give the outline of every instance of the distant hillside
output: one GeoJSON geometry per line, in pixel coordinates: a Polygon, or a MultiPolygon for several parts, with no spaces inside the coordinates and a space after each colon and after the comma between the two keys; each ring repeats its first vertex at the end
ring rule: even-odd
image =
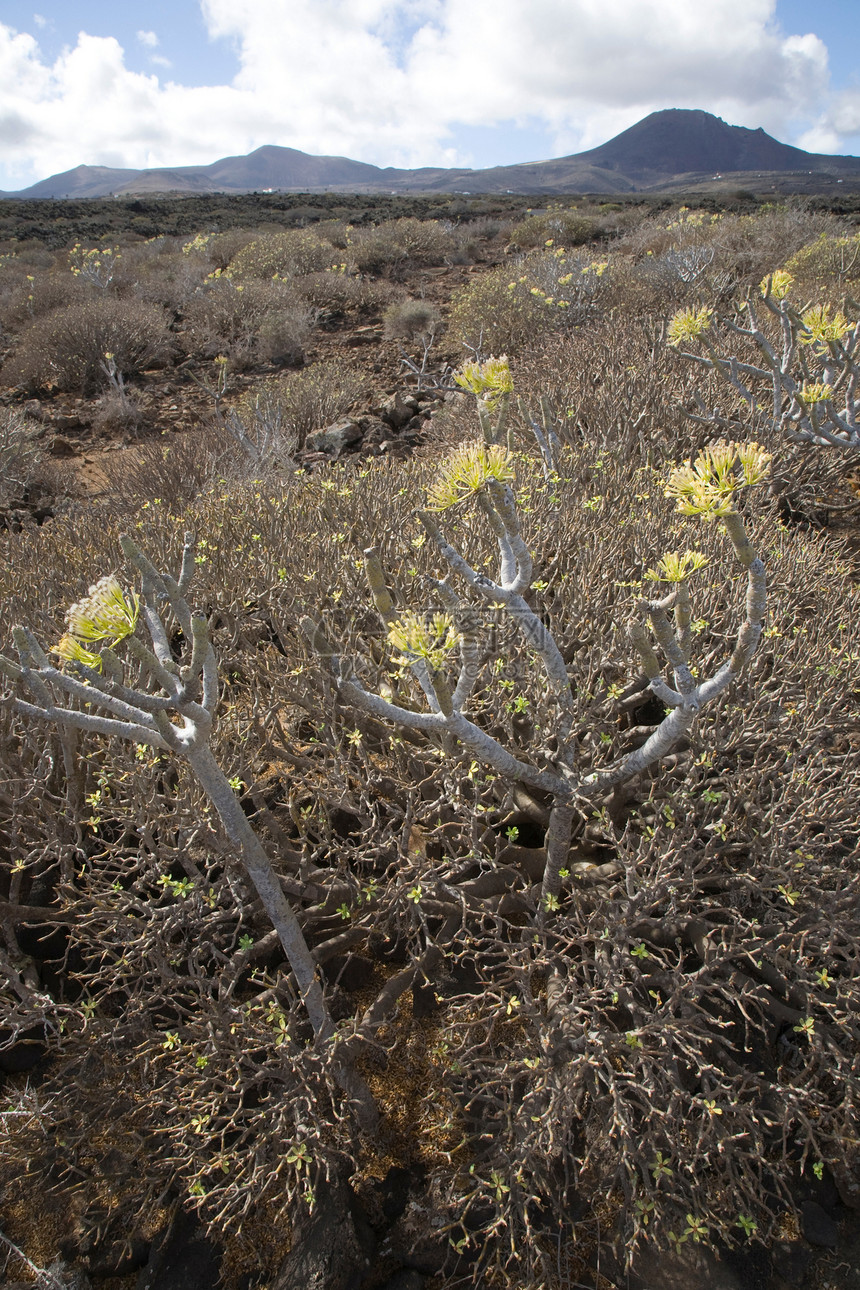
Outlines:
{"type": "Polygon", "coordinates": [[[432,168],[410,170],[380,167],[342,157],[313,156],[292,148],[265,145],[245,156],[226,157],[209,165],[136,170],[81,165],[15,193],[0,193],[3,198],[78,198],[163,193],[237,193],[267,190],[366,193],[440,192],[501,193],[614,193],[666,190],[716,181],[768,180],[764,187],[808,186],[809,175],[818,181],[860,183],[860,158],[812,154],[777,141],[762,130],[731,126],[704,110],[670,109],[653,113],[599,147],[563,158],[480,170],[432,168]]]}
{"type": "Polygon", "coordinates": [[[706,111],[670,109],[652,114],[599,147],[567,159],[619,173],[639,186],[651,186],[661,180],[699,173],[719,174],[729,172],[847,172],[860,176],[860,159],[809,153],[777,141],[760,128],[756,130],[730,125],[706,111]]]}

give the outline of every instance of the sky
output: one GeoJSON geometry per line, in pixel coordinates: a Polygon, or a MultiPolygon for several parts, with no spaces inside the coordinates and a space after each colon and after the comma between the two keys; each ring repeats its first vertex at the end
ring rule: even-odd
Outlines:
{"type": "Polygon", "coordinates": [[[204,164],[270,143],[385,165],[491,166],[561,156],[599,145],[657,109],[675,107],[705,109],[734,125],[763,128],[779,140],[816,152],[860,154],[860,4],[853,0],[679,0],[316,0],[109,0],[0,0],[0,190],[13,191],[82,163],[132,168],[204,164]]]}

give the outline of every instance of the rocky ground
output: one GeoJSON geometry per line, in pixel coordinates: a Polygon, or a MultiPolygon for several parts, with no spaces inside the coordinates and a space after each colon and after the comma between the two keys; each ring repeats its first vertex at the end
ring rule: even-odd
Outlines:
{"type": "MultiPolygon", "coordinates": [[[[193,452],[202,432],[212,429],[216,422],[213,396],[204,388],[212,380],[212,364],[189,359],[177,366],[146,371],[128,388],[140,415],[132,429],[104,417],[102,396],[82,397],[66,392],[45,392],[38,398],[28,398],[19,390],[0,390],[0,402],[17,407],[41,427],[39,439],[45,458],[36,483],[28,494],[17,498],[0,519],[13,527],[29,521],[43,522],[62,501],[104,498],[111,493],[126,469],[134,474],[145,445],[193,452]]],[[[363,396],[343,419],[312,437],[296,460],[307,469],[347,455],[403,455],[434,436],[430,418],[442,403],[428,391],[417,391],[418,381],[403,360],[407,356],[420,365],[421,353],[385,336],[382,318],[342,319],[322,324],[313,332],[304,365],[334,358],[362,378],[363,396]]],[[[411,296],[434,303],[444,316],[454,291],[503,257],[500,249],[481,264],[424,269],[411,273],[401,285],[411,296]]],[[[227,405],[265,380],[283,374],[283,369],[272,365],[230,375],[227,405]]],[[[444,333],[432,350],[428,373],[437,378],[464,360],[461,349],[446,344],[444,333]]]]}

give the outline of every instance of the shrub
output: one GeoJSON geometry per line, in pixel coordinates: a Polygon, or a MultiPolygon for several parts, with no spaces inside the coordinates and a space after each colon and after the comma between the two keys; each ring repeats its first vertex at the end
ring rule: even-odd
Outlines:
{"type": "Polygon", "coordinates": [[[324,322],[330,319],[376,313],[387,305],[400,289],[385,281],[372,281],[340,270],[329,270],[294,279],[293,286],[301,298],[316,311],[319,322],[324,322]]]}
{"type": "Polygon", "coordinates": [[[99,290],[107,290],[115,275],[122,253],[118,247],[104,244],[100,247],[87,248],[77,242],[68,253],[68,262],[71,273],[99,290]]]}
{"type": "Polygon", "coordinates": [[[152,507],[154,497],[172,513],[196,499],[221,469],[224,445],[214,431],[201,427],[193,431],[136,444],[124,453],[107,453],[100,467],[107,480],[111,508],[121,512],[133,512],[152,507]]]}
{"type": "Polygon", "coordinates": [[[90,393],[104,383],[103,361],[106,353],[113,353],[117,368],[128,376],[166,360],[171,347],[164,311],[152,305],[102,296],[63,307],[35,321],[22,336],[17,348],[3,368],[3,377],[9,383],[37,388],[51,385],[64,390],[78,389],[83,393],[90,393]]]}
{"type": "Polygon", "coordinates": [[[544,213],[530,215],[512,229],[510,236],[511,243],[523,250],[544,246],[550,239],[557,245],[566,247],[582,245],[594,239],[599,233],[597,222],[579,214],[576,210],[554,206],[544,213]]]}
{"type": "Polygon", "coordinates": [[[805,246],[785,261],[785,268],[799,279],[814,285],[831,286],[841,289],[847,284],[854,284],[860,277],[860,233],[849,236],[834,236],[821,233],[817,240],[805,246]]]}
{"type": "Polygon", "coordinates": [[[181,313],[200,286],[205,274],[205,267],[198,258],[184,255],[177,240],[159,236],[125,248],[116,266],[110,288],[120,298],[135,298],[161,305],[175,314],[181,313]]]}
{"type": "Polygon", "coordinates": [[[685,365],[660,343],[660,320],[642,320],[629,313],[613,313],[578,331],[575,345],[564,335],[556,335],[518,360],[515,371],[517,386],[528,408],[537,409],[545,397],[555,411],[558,437],[574,447],[587,442],[595,451],[613,454],[639,453],[654,465],[671,456],[681,459],[698,451],[703,443],[700,429],[690,424],[684,408],[694,405],[694,395],[702,388],[702,375],[685,365]]]}
{"type": "Polygon", "coordinates": [[[311,314],[290,285],[282,282],[249,281],[239,285],[224,276],[207,285],[192,301],[187,312],[182,342],[187,350],[207,357],[226,356],[235,370],[243,370],[259,362],[272,361],[285,365],[302,362],[306,342],[311,328],[311,314]]]}
{"type": "Polygon", "coordinates": [[[367,229],[359,229],[354,232],[348,249],[353,263],[359,271],[376,274],[397,272],[409,264],[418,265],[441,264],[454,247],[454,239],[450,230],[436,220],[421,221],[415,218],[405,218],[385,222],[367,229]]]}
{"type": "MultiPolygon", "coordinates": [[[[395,1094],[408,1151],[427,1141],[429,1219],[478,1254],[456,1276],[509,1287],[553,1283],[559,1258],[577,1257],[571,1202],[618,1215],[619,1245],[685,1232],[686,1214],[731,1240],[740,1213],[768,1240],[803,1159],[826,1162],[848,1182],[856,1168],[857,862],[857,719],[850,703],[860,602],[849,572],[826,535],[751,523],[753,541],[777,570],[765,639],[728,699],[701,712],[697,734],[671,767],[584,813],[559,897],[535,930],[547,818],[542,797],[447,755],[420,731],[392,740],[378,717],[344,709],[293,628],[302,613],[324,614],[360,682],[418,714],[424,698],[408,669],[401,676],[372,613],[355,550],[378,542],[398,614],[413,602],[415,578],[448,569],[434,542],[416,543],[411,508],[431,475],[427,461],[294,480],[288,489],[218,489],[177,521],[155,504],[147,512],[147,545],[177,565],[183,524],[206,536],[195,577],[225,673],[216,751],[272,852],[333,999],[346,945],[378,964],[390,1017],[399,990],[427,978],[435,990],[434,1039],[395,1094]],[[726,1141],[754,1142],[756,1150],[727,1152],[726,1141]],[[407,960],[391,977],[392,947],[407,960]]],[[[191,779],[119,740],[83,741],[74,764],[82,782],[64,781],[54,742],[0,709],[2,776],[17,811],[8,844],[22,909],[9,901],[8,921],[24,924],[39,880],[58,884],[50,909],[81,965],[75,1001],[21,989],[0,982],[5,1025],[49,1016],[58,1056],[43,1071],[41,1116],[4,1117],[7,1157],[28,1189],[56,1177],[56,1139],[62,1136],[65,1168],[124,1167],[114,1141],[148,1143],[128,1160],[111,1233],[151,1209],[170,1184],[222,1232],[295,1210],[355,1146],[345,1105],[333,1105],[324,1049],[310,1044],[279,948],[191,779]],[[80,839],[58,848],[56,829],[80,792],[80,839]]],[[[654,587],[643,575],[656,554],[689,541],[654,475],[635,451],[596,453],[587,442],[567,457],[561,479],[548,484],[525,453],[516,463],[525,544],[537,553],[541,615],[575,673],[575,771],[638,747],[666,714],[652,692],[624,682],[638,670],[620,622],[654,587]]],[[[92,512],[16,541],[16,559],[0,564],[0,640],[14,620],[40,624],[116,558],[116,533],[92,512]]],[[[510,746],[535,748],[542,767],[556,764],[545,735],[558,712],[508,614],[481,620],[487,647],[479,656],[474,722],[510,746]]],[[[740,588],[719,574],[727,546],[712,524],[695,541],[712,563],[695,595],[694,648],[707,673],[723,654],[740,588]]],[[[453,540],[475,570],[499,549],[480,524],[461,523],[453,540]]],[[[336,998],[342,1015],[366,1017],[369,1003],[342,975],[336,998]]],[[[392,1023],[385,1044],[404,1042],[392,1023]]]]}
{"type": "MultiPolygon", "coordinates": [[[[55,271],[24,275],[20,270],[12,280],[11,270],[4,277],[9,277],[8,292],[2,306],[2,323],[14,331],[32,321],[65,306],[92,299],[93,289],[89,284],[69,273],[68,269],[64,267],[55,271]]],[[[5,280],[0,279],[0,286],[6,286],[5,280]]]]}
{"type": "Polygon", "coordinates": [[[239,281],[251,278],[269,279],[275,276],[299,275],[322,271],[330,267],[336,257],[335,251],[330,243],[321,239],[316,233],[302,229],[294,229],[266,235],[246,244],[232,259],[229,266],[229,275],[239,281]]]}
{"type": "Polygon", "coordinates": [[[513,225],[510,220],[496,219],[487,216],[450,225],[453,246],[448,258],[452,264],[462,264],[480,261],[493,242],[497,240],[503,244],[508,242],[513,225]]]}
{"type": "Polygon", "coordinates": [[[0,506],[5,506],[17,499],[27,490],[41,459],[42,451],[38,439],[40,428],[36,423],[32,422],[16,409],[0,409],[0,506]]]}
{"type": "Polygon", "coordinates": [[[351,235],[353,231],[353,226],[342,219],[321,220],[313,226],[313,231],[320,240],[328,242],[338,249],[343,250],[349,246],[351,235]]]}
{"type": "Polygon", "coordinates": [[[765,207],[754,215],[717,214],[685,209],[642,221],[618,239],[614,249],[627,259],[625,273],[631,295],[641,307],[664,308],[692,302],[701,291],[711,298],[728,298],[733,291],[757,285],[764,275],[784,264],[787,258],[823,231],[834,229],[833,216],[813,214],[799,207],[765,207]]]}
{"type": "Polygon", "coordinates": [[[511,221],[499,216],[481,216],[475,219],[468,220],[455,226],[454,230],[455,234],[469,242],[482,243],[487,243],[501,237],[509,240],[512,227],[511,221]]]}
{"type": "MultiPolygon", "coordinates": [[[[860,407],[854,385],[855,365],[853,355],[860,341],[860,321],[852,322],[830,304],[800,306],[791,299],[794,278],[784,269],[765,277],[760,287],[762,315],[752,295],[744,302],[741,317],[718,317],[711,308],[681,310],[671,319],[667,339],[687,360],[722,379],[770,435],[792,442],[854,450],[860,446],[857,418],[860,407]],[[746,361],[739,362],[736,350],[740,348],[746,361]]],[[[696,419],[721,429],[727,425],[722,407],[709,407],[699,398],[696,419]]]]}
{"type": "MultiPolygon", "coordinates": [[[[8,952],[0,979],[0,1050],[35,1032],[49,1050],[25,1113],[0,1116],[9,1204],[23,1213],[41,1188],[69,1199],[78,1248],[107,1249],[137,1225],[161,1223],[167,1195],[242,1242],[301,1218],[366,1150],[331,1063],[387,1049],[391,1060],[381,1091],[394,1164],[423,1163],[408,1186],[422,1229],[440,1232],[450,1261],[440,1280],[511,1288],[571,1282],[592,1232],[617,1249],[673,1247],[680,1262],[703,1241],[783,1237],[792,1199],[806,1199],[812,1175],[850,1199],[857,1186],[858,848],[857,650],[860,598],[844,546],[811,526],[773,523],[769,486],[743,504],[746,532],[775,575],[758,652],[713,704],[743,587],[723,566],[730,551],[718,520],[691,536],[666,492],[665,458],[691,457],[673,483],[680,502],[718,515],[744,444],[711,446],[760,428],[774,404],[753,335],[738,334],[756,319],[771,342],[784,325],[759,299],[721,326],[671,259],[736,238],[745,272],[774,248],[764,219],[669,229],[653,256],[615,255],[606,271],[542,251],[499,272],[501,320],[535,309],[530,333],[490,344],[494,310],[472,284],[457,303],[485,350],[514,349],[519,421],[502,362],[466,373],[486,428],[507,403],[521,442],[536,422],[557,466],[494,443],[456,454],[420,530],[412,507],[436,474],[440,417],[458,439],[474,436],[474,398],[453,397],[434,419],[434,443],[407,462],[366,461],[209,490],[215,433],[176,435],[108,456],[112,480],[161,567],[194,571],[199,620],[141,565],[150,629],[124,671],[106,655],[98,687],[22,648],[34,671],[7,665],[0,714],[0,883],[8,952]],[[339,1024],[335,1044],[315,1043],[283,949],[187,764],[103,724],[97,740],[29,721],[49,693],[82,725],[95,696],[120,725],[134,690],[160,676],[197,722],[217,716],[211,748],[272,860],[314,959],[313,975],[339,1024]],[[625,308],[663,294],[695,306],[671,330],[702,348],[688,360],[663,344],[661,322],[625,308]],[[647,762],[679,701],[688,734],[656,775],[647,762]],[[707,361],[715,352],[744,359],[749,400],[707,361]],[[307,615],[322,623],[336,645],[317,660],[296,627],[307,615]],[[416,1046],[408,991],[435,1011],[416,1046]],[[640,629],[646,614],[666,654],[662,675],[640,629]],[[110,1214],[82,1179],[110,1180],[110,1214]],[[563,810],[577,793],[571,848],[563,810]],[[182,529],[201,536],[183,554],[182,529]],[[219,696],[210,645],[222,662],[219,696]],[[155,625],[172,598],[176,616],[155,625]]],[[[0,649],[15,621],[32,624],[46,644],[59,638],[58,609],[117,561],[120,527],[97,501],[34,531],[0,537],[0,649]]],[[[320,363],[292,377],[262,382],[230,408],[254,443],[286,446],[349,409],[350,370],[320,363]]],[[[796,389],[808,419],[825,415],[826,362],[838,394],[854,393],[843,351],[859,344],[833,308],[787,324],[808,371],[796,389]]],[[[286,286],[250,280],[207,286],[199,304],[234,300],[286,286]]],[[[142,694],[138,720],[176,740],[171,707],[142,694]]],[[[333,295],[369,284],[326,271],[309,277],[333,295]]],[[[795,464],[770,427],[775,485],[795,464]]],[[[759,624],[749,622],[728,671],[743,663],[759,624]]]]}
{"type": "Polygon", "coordinates": [[[712,236],[716,254],[712,273],[730,275],[736,286],[742,289],[755,288],[766,274],[784,265],[787,259],[822,233],[842,232],[842,223],[831,216],[808,211],[801,207],[763,207],[756,215],[725,215],[714,223],[712,236]]]}
{"type": "Polygon", "coordinates": [[[260,231],[244,228],[231,228],[221,232],[200,233],[182,243],[182,254],[193,259],[199,257],[217,269],[226,270],[233,259],[245,248],[261,236],[260,231]]]}
{"type": "Polygon", "coordinates": [[[256,441],[262,435],[277,442],[286,452],[303,446],[308,435],[331,424],[346,413],[362,392],[362,380],[344,365],[335,361],[317,363],[285,379],[266,382],[259,390],[249,391],[237,405],[237,412],[243,424],[251,430],[256,441]]]}
{"type": "Polygon", "coordinates": [[[384,315],[384,335],[386,339],[402,339],[411,342],[421,337],[430,337],[438,330],[441,322],[441,316],[438,309],[430,301],[410,299],[390,307],[384,315]]]}
{"type": "Polygon", "coordinates": [[[537,252],[482,276],[454,295],[448,325],[452,339],[483,354],[500,353],[517,354],[554,332],[567,330],[595,313],[611,279],[611,270],[607,273],[607,262],[590,263],[577,257],[566,255],[561,250],[537,252]]]}
{"type": "Polygon", "coordinates": [[[453,295],[451,312],[448,320],[450,337],[456,342],[484,353],[517,353],[550,328],[547,310],[528,292],[510,289],[510,283],[514,280],[512,267],[504,266],[482,276],[453,295]]]}
{"type": "Polygon", "coordinates": [[[143,411],[135,394],[125,389],[110,388],[101,396],[94,410],[92,424],[94,430],[105,438],[113,438],[136,434],[142,428],[145,419],[143,411]]]}

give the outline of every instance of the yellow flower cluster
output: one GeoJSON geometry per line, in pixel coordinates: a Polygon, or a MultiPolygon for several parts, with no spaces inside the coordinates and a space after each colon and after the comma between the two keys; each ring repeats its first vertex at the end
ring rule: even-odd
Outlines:
{"type": "Polygon", "coordinates": [[[681,206],[678,212],[678,219],[667,224],[666,228],[670,230],[684,226],[695,228],[702,227],[707,218],[709,223],[713,224],[723,217],[719,214],[713,213],[708,216],[708,212],[703,210],[691,211],[689,207],[681,206]]]}
{"type": "Polygon", "coordinates": [[[710,326],[714,311],[706,306],[698,309],[690,308],[679,310],[674,316],[669,324],[668,333],[669,343],[676,346],[701,336],[710,326]]]}
{"type": "Polygon", "coordinates": [[[428,505],[430,509],[438,511],[446,510],[476,493],[491,480],[506,484],[514,478],[514,469],[512,455],[507,448],[501,445],[487,445],[481,443],[464,446],[451,455],[443,466],[439,477],[428,491],[428,505]]]}
{"type": "MultiPolygon", "coordinates": [[[[531,294],[542,301],[542,303],[548,306],[555,306],[561,309],[570,308],[570,302],[562,299],[557,299],[553,296],[549,295],[536,285],[530,288],[531,294]]],[[[559,285],[565,285],[573,275],[569,275],[565,278],[559,279],[559,285]]]]}
{"type": "Polygon", "coordinates": [[[111,272],[113,264],[120,258],[121,254],[118,247],[110,247],[87,249],[77,242],[69,252],[69,263],[71,272],[76,276],[83,276],[92,278],[101,277],[111,272]]]}
{"type": "Polygon", "coordinates": [[[81,663],[96,671],[100,671],[102,667],[102,661],[99,655],[86,649],[76,638],[67,633],[65,633],[51,651],[65,661],[81,663]]]}
{"type": "Polygon", "coordinates": [[[757,443],[740,444],[735,442],[715,444],[701,452],[695,460],[673,470],[665,494],[677,500],[679,510],[685,515],[701,515],[708,519],[727,514],[733,510],[732,495],[741,488],[759,484],[767,475],[771,458],[757,443]]]}
{"type": "Polygon", "coordinates": [[[841,310],[837,311],[835,316],[831,316],[831,305],[820,305],[812,308],[801,316],[806,332],[799,336],[799,343],[809,345],[824,345],[840,341],[851,328],[852,324],[847,320],[841,310]]]}
{"type": "Polygon", "coordinates": [[[396,661],[403,667],[409,667],[419,659],[424,659],[432,671],[438,671],[448,654],[458,646],[459,637],[448,614],[439,613],[427,618],[423,618],[408,610],[397,620],[390,624],[388,631],[389,642],[395,650],[399,651],[396,661]]]}
{"type": "Polygon", "coordinates": [[[86,597],[72,605],[66,615],[67,631],[52,651],[64,660],[84,663],[98,671],[101,667],[101,660],[98,654],[86,648],[88,643],[104,643],[111,648],[134,632],[139,614],[140,600],[135,592],[125,592],[114,575],[106,575],[91,586],[86,597]]]}
{"type": "Polygon", "coordinates": [[[645,574],[646,579],[652,581],[666,581],[672,583],[679,583],[686,580],[693,573],[699,570],[709,563],[708,559],[702,552],[688,550],[683,553],[673,552],[664,554],[658,562],[656,569],[649,569],[645,574]]]}
{"type": "Polygon", "coordinates": [[[785,300],[794,281],[793,275],[787,269],[779,269],[763,278],[760,284],[761,295],[765,297],[769,296],[776,300],[785,300]]]}
{"type": "Polygon", "coordinates": [[[513,382],[507,355],[491,357],[483,363],[473,362],[464,364],[454,376],[455,383],[464,389],[474,394],[492,406],[513,392],[513,382]]]}
{"type": "Polygon", "coordinates": [[[188,255],[194,252],[202,252],[215,234],[211,232],[207,233],[201,232],[187,242],[183,244],[182,249],[183,253],[188,255]]]}
{"type": "Polygon", "coordinates": [[[805,382],[798,392],[799,399],[805,404],[809,405],[829,400],[832,396],[833,392],[832,386],[828,384],[819,382],[813,383],[805,382]]]}

